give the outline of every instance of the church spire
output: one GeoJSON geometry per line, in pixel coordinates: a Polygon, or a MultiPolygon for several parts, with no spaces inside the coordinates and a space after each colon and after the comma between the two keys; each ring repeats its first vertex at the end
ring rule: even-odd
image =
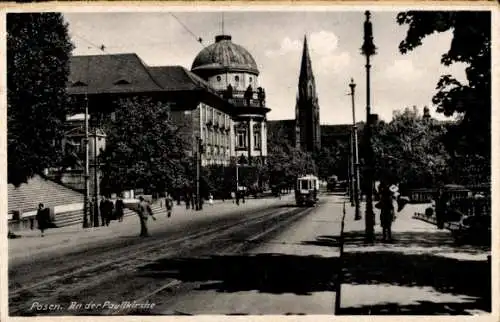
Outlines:
{"type": "Polygon", "coordinates": [[[314,76],[313,76],[311,59],[309,53],[307,39],[306,35],[304,35],[303,51],[302,56],[301,66],[299,78],[299,84],[307,84],[309,80],[314,80],[314,76]]]}

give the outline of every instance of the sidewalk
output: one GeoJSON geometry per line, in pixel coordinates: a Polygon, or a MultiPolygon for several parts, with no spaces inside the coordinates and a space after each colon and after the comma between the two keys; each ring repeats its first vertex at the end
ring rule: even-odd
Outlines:
{"type": "MultiPolygon", "coordinates": [[[[124,237],[135,236],[139,234],[139,221],[136,215],[125,216],[123,222],[112,221],[109,227],[95,227],[84,229],[81,225],[69,226],[47,230],[45,236],[41,238],[39,230],[27,231],[20,232],[21,238],[8,239],[9,261],[20,259],[25,260],[34,255],[45,253],[57,252],[57,256],[61,256],[63,252],[89,249],[91,246],[102,244],[109,240],[124,237]]],[[[210,216],[215,218],[223,216],[236,210],[247,210],[289,202],[293,199],[293,195],[289,195],[282,198],[247,199],[245,204],[241,203],[239,207],[230,200],[215,202],[213,206],[205,203],[202,211],[187,210],[184,204],[174,206],[171,218],[167,218],[165,208],[160,208],[159,201],[151,206],[157,221],[149,220],[148,227],[151,234],[162,230],[165,225],[181,225],[200,217],[206,218],[210,216]]]]}
{"type": "MultiPolygon", "coordinates": [[[[464,245],[456,246],[450,232],[446,230],[438,230],[434,225],[412,218],[414,212],[422,212],[427,205],[413,205],[409,204],[398,214],[393,226],[394,244],[385,244],[381,242],[381,228],[379,224],[379,211],[375,209],[376,217],[376,242],[372,245],[364,245],[364,220],[354,221],[354,209],[349,207],[346,217],[344,235],[343,274],[341,292],[341,311],[336,314],[352,315],[385,314],[410,315],[458,315],[483,314],[491,312],[491,269],[487,262],[487,257],[490,253],[490,248],[464,245]]],[[[364,219],[364,208],[362,214],[364,219]]]]}

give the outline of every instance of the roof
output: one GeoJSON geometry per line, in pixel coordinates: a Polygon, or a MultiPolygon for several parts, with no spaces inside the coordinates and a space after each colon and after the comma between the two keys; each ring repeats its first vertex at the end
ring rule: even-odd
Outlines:
{"type": "Polygon", "coordinates": [[[311,59],[309,53],[307,41],[306,35],[305,37],[304,35],[303,50],[301,62],[301,66],[299,76],[299,83],[303,83],[305,84],[309,81],[315,82],[314,81],[314,75],[313,75],[311,59]]]}
{"type": "Polygon", "coordinates": [[[72,56],[70,60],[70,73],[67,88],[69,94],[92,94],[115,93],[146,92],[152,92],[164,90],[162,88],[152,76],[149,70],[139,57],[135,54],[113,54],[111,55],[102,55],[72,56]]]}
{"type": "Polygon", "coordinates": [[[211,102],[223,106],[228,105],[205,80],[181,66],[148,66],[135,54],[110,54],[112,55],[72,56],[70,63],[70,75],[67,87],[69,94],[113,94],[154,93],[190,92],[197,91],[207,94],[206,98],[211,100],[211,102]]]}
{"type": "Polygon", "coordinates": [[[216,94],[216,93],[205,80],[181,66],[157,66],[153,67],[149,67],[150,74],[154,77],[164,90],[169,91],[184,91],[205,90],[216,94]]]}
{"type": "Polygon", "coordinates": [[[234,43],[231,41],[232,37],[228,35],[220,35],[215,37],[215,43],[208,46],[199,52],[193,62],[191,70],[198,74],[209,71],[215,73],[223,71],[242,72],[248,72],[257,75],[259,74],[256,62],[250,53],[243,47],[234,43]]]}

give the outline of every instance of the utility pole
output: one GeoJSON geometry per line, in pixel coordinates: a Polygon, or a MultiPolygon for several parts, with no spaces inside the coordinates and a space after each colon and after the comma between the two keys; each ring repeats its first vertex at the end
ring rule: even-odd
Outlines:
{"type": "Polygon", "coordinates": [[[253,138],[252,137],[252,132],[253,132],[251,128],[251,118],[249,118],[248,121],[248,166],[250,167],[252,162],[251,157],[251,142],[253,138]]]}
{"type": "Polygon", "coordinates": [[[239,183],[239,167],[238,160],[236,160],[236,168],[235,166],[236,174],[236,191],[235,193],[239,192],[238,191],[239,183]]]}
{"type": "Polygon", "coordinates": [[[197,137],[196,138],[197,147],[196,150],[196,202],[197,200],[196,206],[196,210],[201,210],[202,208],[201,204],[202,205],[200,193],[200,186],[201,158],[202,146],[202,142],[201,138],[197,137]]]}
{"type": "Polygon", "coordinates": [[[85,111],[84,122],[85,140],[84,138],[85,146],[85,161],[84,178],[85,182],[84,193],[84,211],[83,224],[83,228],[90,228],[89,221],[89,217],[88,219],[90,209],[89,206],[89,147],[89,138],[88,134],[89,130],[88,125],[89,125],[88,116],[88,98],[86,93],[84,98],[85,102],[85,111]]]}
{"type": "Polygon", "coordinates": [[[354,200],[353,202],[352,177],[351,167],[352,161],[352,133],[350,133],[349,142],[350,146],[348,156],[347,168],[348,172],[347,178],[348,186],[348,191],[349,199],[352,207],[354,204],[353,205],[354,200]]]}
{"type": "Polygon", "coordinates": [[[93,161],[94,169],[94,201],[95,199],[94,208],[94,227],[99,227],[99,187],[98,173],[99,169],[97,151],[98,151],[97,146],[97,142],[98,130],[97,132],[98,124],[98,120],[97,113],[95,117],[94,128],[94,163],[93,161]]]}
{"type": "Polygon", "coordinates": [[[354,193],[355,215],[355,220],[361,220],[360,209],[360,200],[359,196],[360,192],[359,162],[358,147],[357,126],[356,122],[355,109],[355,88],[356,84],[355,84],[353,79],[351,79],[351,83],[349,84],[351,91],[352,110],[353,118],[352,136],[353,138],[353,168],[352,166],[353,172],[354,193]]]}
{"type": "Polygon", "coordinates": [[[376,47],[373,42],[372,24],[370,21],[371,12],[367,11],[365,13],[366,18],[364,24],[364,41],[362,47],[362,53],[366,58],[366,85],[367,89],[366,94],[366,118],[367,118],[365,130],[366,140],[367,141],[366,148],[366,200],[365,223],[365,241],[371,244],[374,240],[374,219],[372,193],[373,193],[373,174],[374,170],[373,165],[373,150],[371,137],[372,135],[372,119],[370,101],[370,57],[376,54],[376,47]]]}
{"type": "Polygon", "coordinates": [[[355,205],[355,192],[354,171],[354,138],[353,133],[351,128],[350,135],[350,152],[349,165],[350,193],[350,198],[351,206],[354,207],[355,205]]]}

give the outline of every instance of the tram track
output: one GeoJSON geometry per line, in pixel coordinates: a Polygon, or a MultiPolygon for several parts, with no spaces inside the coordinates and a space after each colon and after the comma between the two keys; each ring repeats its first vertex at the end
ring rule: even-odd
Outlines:
{"type": "MultiPolygon", "coordinates": [[[[222,219],[202,227],[191,233],[148,240],[124,249],[112,249],[83,263],[77,263],[81,268],[75,269],[74,265],[67,265],[56,274],[52,273],[50,277],[46,277],[34,283],[28,283],[9,291],[10,315],[26,315],[31,303],[35,301],[46,302],[63,302],[69,300],[77,300],[78,294],[88,294],[88,290],[97,289],[104,281],[116,279],[120,276],[132,276],[137,268],[153,262],[158,259],[173,256],[185,256],[196,253],[204,252],[204,249],[213,249],[216,243],[218,250],[233,252],[248,248],[250,244],[308,212],[307,208],[285,207],[274,207],[266,209],[261,209],[246,213],[244,218],[232,218],[226,222],[222,219]]],[[[152,285],[153,290],[145,293],[141,298],[150,294],[157,294],[162,292],[157,289],[165,287],[165,283],[157,287],[152,285]]]]}

